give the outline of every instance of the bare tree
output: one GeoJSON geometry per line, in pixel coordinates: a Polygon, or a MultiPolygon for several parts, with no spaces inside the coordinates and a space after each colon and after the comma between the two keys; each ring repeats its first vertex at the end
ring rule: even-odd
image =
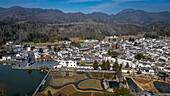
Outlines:
{"type": "Polygon", "coordinates": [[[0,83],[0,96],[5,96],[5,91],[8,89],[6,84],[4,83],[0,83]]]}

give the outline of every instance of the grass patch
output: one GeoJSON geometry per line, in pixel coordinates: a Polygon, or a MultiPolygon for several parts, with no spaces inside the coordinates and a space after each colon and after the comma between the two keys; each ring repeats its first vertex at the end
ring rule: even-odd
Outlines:
{"type": "Polygon", "coordinates": [[[48,90],[50,90],[52,95],[56,93],[58,90],[52,88],[48,86],[43,92],[45,94],[47,94],[48,90]]]}
{"type": "Polygon", "coordinates": [[[91,96],[114,96],[113,93],[100,92],[93,92],[93,95],[91,96]]]}
{"type": "Polygon", "coordinates": [[[62,84],[62,79],[56,79],[52,78],[50,83],[52,84],[50,85],[59,86],[62,84]]]}
{"type": "Polygon", "coordinates": [[[104,73],[104,78],[110,79],[108,78],[113,78],[113,74],[108,73],[104,73]]]}
{"type": "Polygon", "coordinates": [[[72,84],[62,87],[60,91],[66,94],[71,94],[76,92],[77,90],[73,84],[72,84]]]}
{"type": "Polygon", "coordinates": [[[146,84],[144,83],[149,83],[151,81],[149,80],[151,79],[147,78],[136,77],[134,78],[137,82],[141,83],[146,84]]]}
{"type": "Polygon", "coordinates": [[[151,91],[152,91],[156,93],[158,93],[157,89],[155,88],[153,84],[150,80],[149,78],[135,77],[134,76],[134,80],[138,82],[137,83],[144,89],[142,90],[151,91]]]}
{"type": "Polygon", "coordinates": [[[91,96],[92,92],[76,92],[74,93],[68,96],[91,96]]]}
{"type": "Polygon", "coordinates": [[[74,79],[63,79],[62,85],[72,82],[76,82],[75,81],[74,79]]]}
{"type": "Polygon", "coordinates": [[[38,96],[45,96],[43,93],[39,92],[35,95],[38,96]]]}
{"type": "Polygon", "coordinates": [[[79,83],[79,86],[78,84],[79,88],[86,89],[90,89],[90,88],[94,89],[103,90],[103,89],[101,85],[99,80],[91,79],[87,79],[89,80],[81,81],[83,82],[79,83]]]}
{"type": "Polygon", "coordinates": [[[61,78],[64,77],[58,74],[56,75],[57,74],[53,75],[53,78],[61,78]]]}
{"type": "Polygon", "coordinates": [[[82,80],[87,78],[88,77],[84,74],[77,74],[75,77],[76,82],[77,81],[82,80]]]}
{"type": "Polygon", "coordinates": [[[91,73],[93,72],[89,73],[92,78],[103,78],[103,74],[105,73],[91,73]]]}
{"type": "Polygon", "coordinates": [[[59,91],[52,96],[68,96],[64,93],[59,91]]]}

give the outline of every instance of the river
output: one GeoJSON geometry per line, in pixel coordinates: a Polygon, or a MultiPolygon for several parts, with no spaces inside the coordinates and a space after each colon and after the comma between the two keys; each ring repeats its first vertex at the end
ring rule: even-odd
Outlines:
{"type": "Polygon", "coordinates": [[[28,95],[26,96],[31,96],[34,91],[41,81],[45,75],[46,74],[39,71],[35,71],[21,70],[13,70],[11,65],[9,65],[3,66],[0,62],[0,83],[4,83],[7,84],[8,90],[5,92],[7,96],[23,96],[28,95]]]}

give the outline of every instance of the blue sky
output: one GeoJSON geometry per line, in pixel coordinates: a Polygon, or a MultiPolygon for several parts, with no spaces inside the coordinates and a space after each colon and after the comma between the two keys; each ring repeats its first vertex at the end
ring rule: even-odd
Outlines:
{"type": "Polygon", "coordinates": [[[52,9],[57,9],[61,10],[65,12],[81,12],[85,13],[98,12],[102,12],[110,14],[115,14],[125,9],[130,8],[136,9],[143,10],[150,12],[151,12],[170,11],[170,0],[0,0],[0,7],[4,7],[7,8],[13,6],[19,6],[29,8],[35,8],[52,9]]]}

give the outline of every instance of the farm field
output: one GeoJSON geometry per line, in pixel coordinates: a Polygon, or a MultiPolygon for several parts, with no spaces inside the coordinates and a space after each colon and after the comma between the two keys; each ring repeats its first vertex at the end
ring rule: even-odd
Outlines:
{"type": "MultiPolygon", "coordinates": [[[[48,90],[50,90],[52,95],[53,96],[59,96],[57,95],[66,96],[95,96],[102,95],[105,93],[103,92],[104,88],[102,86],[102,78],[92,78],[90,73],[80,72],[52,72],[48,75],[51,76],[51,77],[48,82],[50,82],[46,85],[47,87],[40,92],[37,93],[37,96],[43,96],[47,95],[48,90]]],[[[100,77],[104,76],[104,74],[99,74],[100,77]]]]}
{"type": "Polygon", "coordinates": [[[87,80],[86,80],[82,82],[78,85],[80,87],[78,88],[86,89],[90,88],[95,89],[102,90],[102,88],[99,80],[91,79],[87,80]]]}

